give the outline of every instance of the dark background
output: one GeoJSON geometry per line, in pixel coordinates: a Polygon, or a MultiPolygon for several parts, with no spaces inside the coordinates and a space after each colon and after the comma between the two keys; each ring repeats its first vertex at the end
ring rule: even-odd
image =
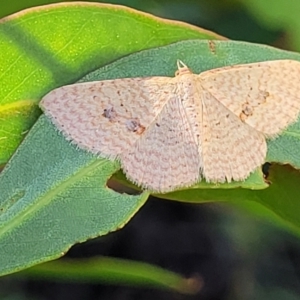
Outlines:
{"type": "MultiPolygon", "coordinates": [[[[187,276],[201,276],[204,281],[204,287],[196,296],[185,296],[160,290],[106,285],[96,285],[42,281],[35,281],[27,279],[17,279],[7,276],[0,279],[0,300],[51,299],[87,299],[200,299],[241,300],[256,299],[289,300],[300,299],[300,244],[297,238],[244,212],[223,204],[206,204],[196,205],[179,203],[151,198],[146,204],[125,228],[115,233],[74,246],[66,256],[73,258],[78,258],[102,255],[125,258],[152,263],[187,276]]],[[[231,39],[242,40],[273,45],[285,49],[300,50],[300,43],[297,39],[297,31],[300,37],[300,16],[298,24],[293,22],[297,4],[292,1],[268,1],[273,4],[267,12],[251,6],[255,1],[266,2],[266,0],[222,0],[152,1],[124,0],[109,2],[126,5],[162,17],[184,21],[214,31],[231,39]]],[[[0,18],[25,8],[60,1],[36,1],[0,0],[0,18]]]]}

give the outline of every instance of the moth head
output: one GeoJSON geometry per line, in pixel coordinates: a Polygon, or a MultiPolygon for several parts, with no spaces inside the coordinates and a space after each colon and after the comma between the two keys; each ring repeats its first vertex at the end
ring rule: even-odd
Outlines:
{"type": "Polygon", "coordinates": [[[175,76],[177,76],[185,74],[192,74],[192,72],[181,60],[177,60],[177,65],[178,69],[175,73],[175,76]]]}

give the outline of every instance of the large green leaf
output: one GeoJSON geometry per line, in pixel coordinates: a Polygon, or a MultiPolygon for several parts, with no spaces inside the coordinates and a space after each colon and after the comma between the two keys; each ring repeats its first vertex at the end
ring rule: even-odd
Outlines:
{"type": "Polygon", "coordinates": [[[24,135],[36,120],[40,113],[37,103],[44,94],[54,88],[77,80],[87,73],[105,64],[130,53],[167,44],[184,39],[199,38],[217,38],[217,35],[190,25],[178,22],[165,20],[124,7],[105,4],[77,2],[51,5],[28,10],[0,20],[0,87],[0,165],[5,163],[18,146],[24,135]]]}
{"type": "Polygon", "coordinates": [[[7,273],[21,269],[27,266],[60,256],[74,243],[84,241],[89,238],[99,236],[120,228],[131,218],[148,197],[146,193],[135,196],[117,193],[106,187],[107,178],[118,169],[118,164],[102,159],[98,159],[71,146],[56,130],[45,117],[41,116],[0,176],[0,205],[1,209],[0,222],[0,273],[7,273]]]}
{"type": "MultiPolygon", "coordinates": [[[[44,115],[36,124],[0,176],[0,205],[2,212],[0,219],[0,272],[4,274],[59,256],[74,243],[114,230],[126,223],[129,219],[145,201],[148,195],[130,196],[113,192],[104,185],[106,181],[119,167],[118,163],[100,159],[79,149],[60,135],[44,115]]],[[[181,42],[159,48],[142,51],[119,60],[86,76],[83,80],[118,78],[124,77],[162,75],[174,76],[177,59],[181,59],[196,72],[231,64],[287,58],[300,60],[299,54],[259,45],[230,41],[226,42],[193,40],[181,42]]],[[[291,169],[275,167],[270,170],[270,187],[266,188],[259,171],[244,183],[217,186],[200,183],[193,188],[159,196],[164,198],[190,202],[225,201],[243,206],[272,221],[281,226],[285,226],[299,233],[300,225],[298,214],[300,210],[298,186],[299,172],[291,169]]],[[[299,168],[299,147],[298,122],[288,128],[281,137],[268,143],[269,148],[268,159],[277,162],[287,162],[299,168]],[[293,148],[293,152],[284,150],[293,148]]]]}

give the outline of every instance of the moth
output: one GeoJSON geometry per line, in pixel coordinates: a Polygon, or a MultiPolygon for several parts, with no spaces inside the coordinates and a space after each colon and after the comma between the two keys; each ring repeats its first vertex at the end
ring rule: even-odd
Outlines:
{"type": "Polygon", "coordinates": [[[161,77],[161,76],[130,78],[78,83],[57,88],[46,95],[40,103],[40,107],[67,139],[84,149],[100,156],[113,160],[118,159],[128,179],[144,189],[161,193],[172,191],[181,187],[187,187],[204,178],[208,182],[219,183],[244,180],[258,167],[264,163],[267,151],[266,138],[275,138],[290,124],[297,120],[300,109],[300,62],[292,60],[277,60],[264,62],[236,65],[214,69],[195,74],[182,62],[178,61],[175,77],[161,77]]]}

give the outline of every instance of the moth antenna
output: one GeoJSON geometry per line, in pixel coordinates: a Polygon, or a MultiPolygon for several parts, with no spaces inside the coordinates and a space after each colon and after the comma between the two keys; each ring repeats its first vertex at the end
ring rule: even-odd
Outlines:
{"type": "Polygon", "coordinates": [[[191,71],[186,64],[185,64],[180,60],[178,58],[177,62],[177,66],[178,70],[175,72],[175,76],[181,75],[184,74],[189,74],[193,73],[191,71]]]}
{"type": "Polygon", "coordinates": [[[177,61],[177,65],[178,69],[187,68],[188,68],[187,65],[182,62],[182,61],[178,59],[177,61]]]}

